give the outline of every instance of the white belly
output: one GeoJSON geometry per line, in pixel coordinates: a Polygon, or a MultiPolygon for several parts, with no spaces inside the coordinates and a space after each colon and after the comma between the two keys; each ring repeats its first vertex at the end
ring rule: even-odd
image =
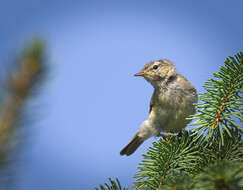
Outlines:
{"type": "Polygon", "coordinates": [[[168,106],[162,106],[158,105],[153,107],[152,111],[151,111],[148,119],[156,130],[158,132],[156,133],[165,132],[178,132],[186,126],[189,122],[190,121],[185,119],[189,116],[189,115],[194,114],[194,109],[192,109],[192,105],[190,106],[186,106],[182,104],[179,105],[174,107],[168,106]]]}

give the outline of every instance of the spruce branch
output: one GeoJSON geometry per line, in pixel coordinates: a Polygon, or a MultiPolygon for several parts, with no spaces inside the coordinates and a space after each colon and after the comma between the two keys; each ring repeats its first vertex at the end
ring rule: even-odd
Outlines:
{"type": "Polygon", "coordinates": [[[223,161],[212,164],[208,167],[205,168],[200,174],[195,177],[196,182],[194,187],[193,190],[238,190],[243,189],[243,163],[241,162],[227,161],[223,161]]]}
{"type": "Polygon", "coordinates": [[[200,155],[200,150],[198,146],[200,143],[194,140],[190,133],[184,130],[181,137],[175,136],[170,137],[166,140],[162,138],[157,141],[159,142],[153,142],[153,147],[149,148],[147,153],[143,155],[144,159],[139,165],[138,172],[135,176],[136,180],[135,184],[137,189],[144,188],[153,189],[151,190],[159,189],[163,185],[167,178],[181,174],[181,172],[188,175],[195,172],[199,170],[200,163],[203,161],[200,155]]]}
{"type": "Polygon", "coordinates": [[[205,136],[204,140],[212,144],[212,140],[219,135],[221,140],[221,144],[220,145],[224,146],[224,131],[230,136],[232,136],[230,129],[233,128],[238,128],[238,130],[243,130],[242,126],[237,123],[242,122],[243,113],[241,106],[243,102],[242,96],[243,78],[243,53],[241,52],[235,55],[234,57],[230,56],[224,61],[225,65],[220,67],[220,71],[212,75],[217,79],[210,79],[204,83],[204,87],[207,92],[199,96],[199,99],[203,102],[196,105],[198,113],[191,117],[191,119],[197,119],[192,125],[200,125],[193,129],[199,137],[205,136]]]}
{"type": "Polygon", "coordinates": [[[43,45],[41,41],[35,41],[33,44],[25,49],[23,54],[19,61],[16,65],[15,71],[11,74],[9,76],[6,87],[7,87],[7,91],[6,96],[2,97],[2,102],[0,116],[0,150],[2,150],[4,145],[10,134],[12,126],[14,128],[14,123],[20,112],[22,105],[31,93],[35,85],[40,82],[40,77],[43,73],[43,45]]]}
{"type": "MultiPolygon", "coordinates": [[[[115,182],[113,179],[109,178],[110,184],[110,186],[108,183],[104,183],[104,185],[101,184],[99,185],[100,189],[101,190],[127,190],[129,189],[124,187],[123,189],[118,179],[117,177],[115,182]]],[[[95,190],[99,190],[99,188],[96,187],[95,190]]]]}
{"type": "Polygon", "coordinates": [[[241,162],[229,161],[222,160],[224,161],[217,162],[213,164],[210,164],[204,167],[202,171],[194,175],[186,175],[182,173],[181,175],[173,176],[172,178],[168,178],[165,182],[163,186],[161,186],[160,190],[238,190],[243,188],[243,163],[241,162]]]}
{"type": "MultiPolygon", "coordinates": [[[[1,92],[0,117],[0,172],[1,180],[3,179],[2,176],[6,176],[6,172],[9,172],[9,162],[13,159],[9,159],[11,154],[16,148],[19,143],[19,137],[18,132],[23,126],[17,122],[21,119],[24,120],[25,118],[20,117],[24,111],[25,103],[33,96],[33,92],[38,89],[45,73],[44,64],[44,47],[42,41],[36,40],[24,49],[21,53],[19,57],[14,63],[13,70],[7,73],[7,79],[5,82],[5,88],[2,88],[1,92]]],[[[0,183],[2,185],[4,183],[0,183]]]]}
{"type": "Polygon", "coordinates": [[[171,178],[169,178],[165,181],[164,185],[161,186],[159,190],[192,190],[195,184],[194,180],[192,175],[186,175],[182,173],[182,174],[175,176],[171,178]]]}
{"type": "Polygon", "coordinates": [[[205,161],[205,165],[214,163],[220,161],[224,160],[233,161],[238,161],[243,162],[243,144],[242,135],[243,133],[237,129],[233,129],[233,127],[230,132],[232,135],[231,137],[226,134],[228,133],[224,133],[224,138],[225,144],[221,148],[220,144],[221,145],[220,139],[217,140],[219,141],[214,141],[214,143],[209,146],[205,146],[201,147],[202,155],[203,160],[205,161]]]}

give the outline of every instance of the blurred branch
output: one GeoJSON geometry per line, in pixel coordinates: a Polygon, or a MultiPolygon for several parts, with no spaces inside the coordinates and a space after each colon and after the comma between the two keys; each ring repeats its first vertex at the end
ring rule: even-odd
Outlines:
{"type": "Polygon", "coordinates": [[[35,40],[32,44],[27,47],[22,53],[16,64],[14,66],[14,71],[10,72],[7,77],[6,86],[6,90],[2,91],[1,99],[0,118],[0,161],[4,160],[6,155],[8,153],[10,145],[16,144],[17,140],[12,138],[14,133],[15,129],[19,127],[14,124],[22,111],[24,102],[30,97],[33,90],[36,85],[40,83],[41,80],[44,73],[44,46],[41,40],[35,40]]]}

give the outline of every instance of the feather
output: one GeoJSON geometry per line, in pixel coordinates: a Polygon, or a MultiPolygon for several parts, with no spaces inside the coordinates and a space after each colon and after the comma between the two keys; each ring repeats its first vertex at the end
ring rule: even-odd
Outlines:
{"type": "Polygon", "coordinates": [[[120,155],[126,155],[128,156],[135,152],[136,150],[143,142],[144,141],[143,138],[142,138],[138,136],[138,132],[137,132],[128,144],[121,150],[120,155]]]}

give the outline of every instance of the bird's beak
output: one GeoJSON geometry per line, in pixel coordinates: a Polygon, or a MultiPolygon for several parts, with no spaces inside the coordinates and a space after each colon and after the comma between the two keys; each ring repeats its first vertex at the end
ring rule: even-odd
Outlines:
{"type": "Polygon", "coordinates": [[[150,75],[152,73],[150,72],[140,72],[138,73],[137,73],[133,76],[143,76],[150,75]]]}
{"type": "Polygon", "coordinates": [[[143,72],[138,72],[140,73],[137,73],[133,76],[144,76],[146,74],[143,72]]]}

